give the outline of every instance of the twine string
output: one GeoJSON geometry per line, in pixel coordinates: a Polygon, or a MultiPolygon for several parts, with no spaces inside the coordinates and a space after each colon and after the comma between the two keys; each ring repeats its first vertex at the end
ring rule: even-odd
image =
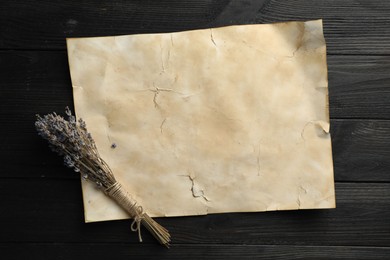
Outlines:
{"type": "Polygon", "coordinates": [[[114,184],[109,187],[105,190],[106,194],[112,198],[128,212],[133,219],[133,221],[131,225],[131,230],[133,231],[137,231],[138,233],[139,241],[142,242],[141,229],[141,222],[144,217],[143,216],[144,214],[142,206],[138,205],[137,201],[129,194],[126,192],[118,182],[115,182],[114,184]]]}

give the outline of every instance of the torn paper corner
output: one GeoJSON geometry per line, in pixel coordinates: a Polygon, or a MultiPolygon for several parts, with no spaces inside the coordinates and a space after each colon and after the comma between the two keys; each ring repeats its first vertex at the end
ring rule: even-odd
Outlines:
{"type": "MultiPolygon", "coordinates": [[[[333,208],[335,202],[331,145],[329,126],[326,49],[321,20],[315,21],[235,26],[171,33],[68,39],[67,43],[76,114],[85,120],[102,157],[109,164],[118,180],[127,191],[132,194],[151,216],[181,216],[213,213],[324,208],[333,208]]],[[[117,205],[91,186],[83,183],[83,194],[86,220],[90,222],[124,218],[128,217],[117,205]]]]}

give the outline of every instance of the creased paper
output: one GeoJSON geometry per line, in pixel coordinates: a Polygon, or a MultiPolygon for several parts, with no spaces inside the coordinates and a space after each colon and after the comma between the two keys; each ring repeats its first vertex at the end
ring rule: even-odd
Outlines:
{"type": "MultiPolygon", "coordinates": [[[[322,208],[334,208],[335,204],[331,142],[329,127],[326,51],[321,20],[304,22],[292,22],[267,25],[244,25],[173,33],[66,39],[67,43],[76,114],[85,120],[102,156],[111,167],[117,179],[139,202],[151,216],[180,216],[227,212],[243,212],[322,208]]],[[[127,214],[102,193],[87,182],[82,182],[86,222],[128,218],[127,214]]]]}

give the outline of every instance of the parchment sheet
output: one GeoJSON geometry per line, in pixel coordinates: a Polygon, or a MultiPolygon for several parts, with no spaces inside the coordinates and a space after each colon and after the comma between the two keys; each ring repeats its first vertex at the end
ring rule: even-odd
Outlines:
{"type": "MultiPolygon", "coordinates": [[[[181,216],[214,213],[326,208],[335,208],[335,199],[331,145],[329,126],[326,49],[321,20],[303,22],[293,22],[264,25],[244,25],[173,33],[66,39],[67,43],[76,114],[85,120],[102,156],[111,167],[117,179],[139,202],[151,216],[181,216]]],[[[86,222],[129,218],[126,213],[90,183],[82,182],[86,222]]]]}

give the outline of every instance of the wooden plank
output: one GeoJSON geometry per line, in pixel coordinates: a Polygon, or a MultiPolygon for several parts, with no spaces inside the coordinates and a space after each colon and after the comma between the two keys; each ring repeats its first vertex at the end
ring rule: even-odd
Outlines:
{"type": "Polygon", "coordinates": [[[53,106],[64,108],[64,106],[72,104],[72,90],[66,52],[26,51],[0,51],[0,69],[2,72],[2,79],[0,83],[0,94],[0,113],[12,115],[9,119],[17,121],[21,116],[25,116],[25,111],[31,111],[34,106],[35,113],[41,113],[53,106]]]}
{"type": "MultiPolygon", "coordinates": [[[[159,222],[170,230],[173,238],[173,245],[182,244],[203,244],[300,245],[323,246],[390,246],[390,213],[389,209],[390,191],[390,183],[337,183],[336,187],[337,201],[337,209],[323,210],[310,210],[249,213],[214,214],[215,215],[168,218],[159,218],[159,222]]],[[[130,231],[130,220],[83,224],[80,184],[78,180],[56,180],[43,178],[41,179],[0,179],[2,204],[3,209],[0,215],[1,230],[0,243],[16,242],[21,243],[38,243],[43,242],[54,243],[137,243],[137,234],[130,231]]],[[[143,229],[144,244],[156,244],[155,240],[143,229]]]]}
{"type": "MultiPolygon", "coordinates": [[[[335,177],[335,181],[365,182],[363,181],[378,182],[390,181],[389,168],[390,170],[390,121],[378,120],[331,120],[331,130],[335,177]]],[[[17,122],[20,126],[13,129],[12,125],[3,125],[3,129],[4,133],[1,138],[0,157],[8,163],[3,165],[0,174],[0,178],[39,178],[43,177],[50,178],[64,178],[77,179],[79,176],[63,166],[62,159],[48,149],[46,141],[41,139],[36,133],[33,125],[34,117],[31,115],[17,122]]]]}
{"type": "Polygon", "coordinates": [[[0,49],[65,49],[65,37],[120,35],[126,34],[176,31],[236,24],[257,23],[266,23],[297,20],[324,19],[324,30],[328,45],[328,52],[334,54],[390,54],[390,29],[389,25],[390,2],[378,0],[362,1],[348,0],[340,1],[334,0],[328,1],[314,0],[310,1],[300,0],[295,1],[273,0],[249,1],[245,0],[229,1],[189,0],[151,1],[134,1],[118,0],[114,2],[110,1],[89,1],[75,2],[54,0],[50,1],[21,1],[3,0],[0,9],[0,49]]]}
{"type": "Polygon", "coordinates": [[[314,246],[262,245],[210,245],[204,244],[200,245],[186,244],[173,245],[170,250],[162,248],[157,245],[139,244],[68,244],[56,243],[52,244],[48,243],[11,243],[9,244],[0,244],[0,249],[3,256],[10,260],[17,259],[91,259],[99,260],[100,259],[157,259],[183,259],[183,257],[190,259],[279,259],[330,259],[344,259],[359,260],[357,259],[372,260],[387,259],[390,254],[390,248],[380,247],[354,247],[348,246],[338,247],[320,246],[312,247],[314,246]]]}
{"type": "Polygon", "coordinates": [[[390,119],[390,59],[386,56],[338,56],[328,55],[329,100],[330,104],[330,114],[331,118],[351,118],[386,119],[390,119]]]}
{"type": "MultiPolygon", "coordinates": [[[[72,92],[66,52],[34,51],[2,51],[0,55],[0,69],[3,73],[1,84],[0,108],[0,114],[11,115],[16,120],[22,116],[26,116],[26,110],[35,113],[46,113],[54,109],[62,109],[67,105],[72,105],[72,92]]],[[[349,118],[390,119],[390,69],[390,59],[385,56],[350,56],[328,55],[330,116],[334,119],[341,118],[349,118]]]]}
{"type": "Polygon", "coordinates": [[[0,20],[0,49],[65,49],[65,37],[108,35],[119,35],[128,33],[163,32],[203,27],[212,21],[215,17],[229,1],[188,0],[150,1],[138,0],[134,1],[118,0],[114,2],[110,1],[88,1],[76,2],[55,0],[51,1],[31,1],[15,2],[6,0],[1,3],[0,20]]]}
{"type": "MultiPolygon", "coordinates": [[[[62,161],[46,147],[46,143],[39,139],[35,132],[34,123],[36,113],[45,114],[53,111],[62,112],[67,105],[72,106],[72,93],[66,54],[65,52],[27,51],[0,52],[0,70],[4,72],[0,86],[0,116],[1,120],[0,155],[7,162],[0,172],[0,177],[38,177],[42,176],[64,178],[77,178],[62,166],[62,161]]],[[[390,181],[389,169],[390,141],[390,122],[383,120],[345,120],[336,118],[379,118],[390,119],[390,88],[385,87],[390,81],[390,61],[387,57],[365,56],[338,56],[330,55],[329,60],[329,72],[331,131],[333,139],[333,149],[335,168],[335,177],[337,181],[390,181]]]]}
{"type": "Polygon", "coordinates": [[[333,154],[335,177],[336,181],[390,181],[390,133],[390,121],[374,120],[340,120],[331,120],[331,130],[333,154]]]}

